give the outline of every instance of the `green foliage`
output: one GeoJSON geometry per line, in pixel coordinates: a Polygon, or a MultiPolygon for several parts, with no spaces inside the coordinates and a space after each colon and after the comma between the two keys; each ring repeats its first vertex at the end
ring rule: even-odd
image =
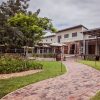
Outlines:
{"type": "Polygon", "coordinates": [[[18,41],[20,45],[21,44],[23,43],[20,43],[20,39],[18,35],[15,33],[19,33],[19,34],[22,32],[18,32],[20,31],[16,28],[12,27],[7,24],[7,21],[10,17],[15,15],[15,14],[20,12],[27,13],[28,3],[29,0],[8,0],[5,2],[6,1],[2,2],[2,4],[0,6],[0,46],[1,44],[5,45],[6,49],[7,48],[10,46],[14,45],[14,42],[16,47],[16,43],[13,41],[18,41]]]}
{"type": "MultiPolygon", "coordinates": [[[[22,45],[31,46],[32,46],[40,41],[45,33],[47,32],[45,31],[54,31],[54,29],[50,19],[46,18],[42,18],[37,16],[36,14],[32,14],[30,15],[22,13],[20,13],[16,14],[13,18],[12,16],[8,21],[8,24],[12,27],[17,27],[17,28],[21,33],[22,34],[16,33],[18,35],[16,36],[20,35],[20,41],[15,41],[14,45],[16,42],[18,46],[19,42],[24,44],[22,45]]],[[[18,37],[16,38],[18,39],[18,37]]]]}
{"type": "Polygon", "coordinates": [[[13,16],[17,13],[21,12],[26,13],[27,11],[27,9],[29,6],[28,2],[31,0],[7,0],[7,2],[2,2],[1,6],[0,4],[0,9],[2,12],[4,14],[8,17],[13,16]]]}
{"type": "Polygon", "coordinates": [[[95,96],[90,99],[91,100],[100,100],[100,92],[98,92],[95,96]]]}
{"type": "Polygon", "coordinates": [[[85,64],[94,68],[98,70],[100,70],[100,61],[96,61],[95,63],[95,61],[85,60],[81,60],[78,62],[85,64]]]}
{"type": "Polygon", "coordinates": [[[34,52],[33,57],[39,57],[50,58],[54,58],[55,56],[56,55],[52,53],[42,54],[35,54],[34,52]]]}
{"type": "Polygon", "coordinates": [[[40,13],[40,9],[39,9],[34,13],[30,12],[32,11],[27,11],[28,5],[29,7],[28,1],[31,1],[29,0],[8,0],[7,2],[3,2],[0,6],[0,44],[6,45],[5,46],[6,48],[10,47],[14,46],[12,47],[30,46],[34,46],[35,43],[38,43],[46,32],[46,31],[50,31],[54,32],[56,31],[51,22],[51,20],[45,17],[43,18],[39,17],[38,14],[40,13]]]}
{"type": "Polygon", "coordinates": [[[18,57],[7,56],[6,54],[6,56],[2,56],[0,59],[0,74],[11,73],[19,72],[24,71],[35,69],[42,69],[43,66],[41,66],[43,65],[35,62],[31,62],[18,57]]]}
{"type": "Polygon", "coordinates": [[[63,69],[61,73],[61,63],[59,62],[38,62],[36,63],[41,63],[43,66],[43,71],[40,72],[35,74],[26,76],[13,78],[4,80],[0,80],[0,98],[9,93],[15,90],[30,84],[32,84],[36,82],[40,82],[39,81],[54,77],[60,75],[64,74],[66,71],[66,69],[64,65],[62,67],[63,69]]]}

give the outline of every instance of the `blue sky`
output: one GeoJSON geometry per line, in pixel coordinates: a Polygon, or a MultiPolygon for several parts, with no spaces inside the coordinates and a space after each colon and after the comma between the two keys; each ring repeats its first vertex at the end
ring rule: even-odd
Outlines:
{"type": "MultiPolygon", "coordinates": [[[[52,21],[54,25],[57,29],[61,29],[66,28],[72,26],[81,24],[87,27],[87,28],[91,28],[100,27],[100,0],[30,0],[30,4],[29,9],[30,10],[34,12],[38,9],[41,9],[40,15],[39,16],[43,17],[47,17],[51,19],[52,19],[52,21]]],[[[7,0],[0,0],[0,2],[5,1],[7,0]]]]}

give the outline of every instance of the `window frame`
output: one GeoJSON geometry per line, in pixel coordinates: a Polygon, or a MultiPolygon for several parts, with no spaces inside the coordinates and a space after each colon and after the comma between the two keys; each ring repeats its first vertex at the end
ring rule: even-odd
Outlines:
{"type": "Polygon", "coordinates": [[[62,36],[60,34],[58,37],[58,43],[62,42],[61,41],[62,36]]]}
{"type": "Polygon", "coordinates": [[[64,37],[65,38],[69,38],[69,34],[65,34],[64,37]]]}
{"type": "Polygon", "coordinates": [[[73,32],[75,33],[72,33],[72,37],[77,37],[77,32],[73,32]]]}

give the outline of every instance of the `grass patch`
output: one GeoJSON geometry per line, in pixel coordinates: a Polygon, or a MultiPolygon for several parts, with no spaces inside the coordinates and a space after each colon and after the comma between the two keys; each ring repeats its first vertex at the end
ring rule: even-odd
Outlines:
{"type": "Polygon", "coordinates": [[[100,92],[99,92],[96,94],[97,95],[90,99],[91,100],[100,100],[100,92]]]}
{"type": "Polygon", "coordinates": [[[94,68],[98,70],[100,70],[100,61],[96,61],[96,67],[95,65],[95,61],[82,60],[78,61],[79,62],[85,64],[94,68]]]}
{"type": "Polygon", "coordinates": [[[20,88],[33,83],[43,80],[57,76],[65,73],[66,71],[66,69],[64,65],[62,67],[62,73],[61,70],[61,63],[59,62],[38,62],[42,64],[43,64],[43,71],[35,74],[26,76],[13,78],[4,80],[0,80],[0,98],[13,91],[20,88]]]}

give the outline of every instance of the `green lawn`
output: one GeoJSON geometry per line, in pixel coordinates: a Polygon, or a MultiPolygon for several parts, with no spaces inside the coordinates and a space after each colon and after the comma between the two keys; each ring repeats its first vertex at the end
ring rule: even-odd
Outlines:
{"type": "Polygon", "coordinates": [[[99,92],[96,94],[97,95],[90,99],[91,100],[100,100],[100,92],[99,92]]]}
{"type": "Polygon", "coordinates": [[[98,70],[100,70],[100,61],[96,61],[96,65],[95,62],[95,61],[82,60],[81,60],[78,62],[85,64],[94,68],[98,70]]]}
{"type": "Polygon", "coordinates": [[[39,62],[43,64],[43,71],[35,74],[21,77],[13,78],[4,80],[0,80],[0,98],[13,91],[17,89],[33,83],[43,80],[53,77],[63,74],[66,72],[66,69],[64,65],[62,67],[62,73],[61,70],[61,63],[59,62],[39,62]]]}
{"type": "MultiPolygon", "coordinates": [[[[100,61],[97,62],[96,60],[96,67],[95,65],[95,61],[82,60],[81,60],[78,62],[85,64],[94,68],[98,70],[100,70],[100,61]]],[[[95,95],[97,96],[95,96],[90,100],[100,100],[100,92],[99,92],[95,95]]]]}

